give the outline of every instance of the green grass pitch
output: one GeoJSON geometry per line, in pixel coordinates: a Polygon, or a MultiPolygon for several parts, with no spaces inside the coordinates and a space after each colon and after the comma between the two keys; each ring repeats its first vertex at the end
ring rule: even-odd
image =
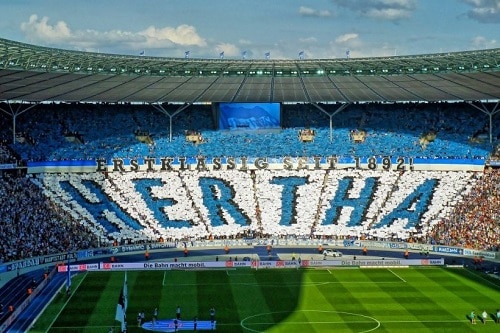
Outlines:
{"type": "MultiPolygon", "coordinates": [[[[301,332],[500,332],[500,324],[494,324],[493,314],[500,305],[500,284],[475,272],[462,269],[431,268],[351,269],[266,269],[254,270],[245,268],[230,270],[164,271],[131,271],[127,272],[128,288],[128,333],[146,332],[137,326],[136,316],[139,311],[145,311],[147,321],[151,320],[153,309],[158,306],[160,319],[174,318],[177,305],[182,308],[182,319],[191,320],[195,315],[200,320],[208,320],[210,307],[216,307],[217,332],[301,332]],[[478,315],[485,310],[490,314],[488,320],[484,325],[480,320],[473,326],[468,319],[468,315],[473,309],[478,315]]],[[[38,320],[30,332],[107,332],[110,326],[115,326],[115,332],[119,331],[119,323],[114,320],[117,303],[124,280],[125,272],[90,272],[76,275],[73,279],[73,293],[68,299],[62,290],[38,320]]]]}

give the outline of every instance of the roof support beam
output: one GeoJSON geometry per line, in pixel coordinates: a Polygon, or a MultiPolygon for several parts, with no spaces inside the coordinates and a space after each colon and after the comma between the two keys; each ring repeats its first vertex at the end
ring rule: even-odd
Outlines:
{"type": "Polygon", "coordinates": [[[468,104],[483,113],[484,113],[489,116],[489,143],[492,144],[493,142],[493,120],[492,120],[494,115],[500,112],[500,101],[496,101],[498,102],[493,106],[492,111],[488,110],[487,106],[482,102],[480,102],[480,105],[476,105],[471,101],[469,101],[468,104]]]}
{"type": "Polygon", "coordinates": [[[344,103],[339,106],[335,111],[331,112],[324,110],[321,106],[316,103],[311,103],[311,105],[312,105],[322,112],[326,114],[329,118],[329,127],[330,139],[330,143],[334,142],[333,141],[333,116],[337,114],[352,104],[349,101],[348,103],[344,103]]]}
{"type": "Polygon", "coordinates": [[[163,106],[162,104],[154,104],[150,103],[151,106],[160,112],[168,116],[169,118],[169,142],[172,142],[173,136],[173,117],[175,116],[190,106],[193,103],[187,103],[183,105],[176,110],[172,113],[168,112],[163,106]]]}
{"type": "Polygon", "coordinates": [[[172,142],[173,136],[173,117],[175,116],[199,100],[215,83],[218,79],[216,79],[210,84],[201,92],[199,93],[193,101],[189,102],[187,102],[171,114],[166,110],[164,109],[162,104],[151,104],[154,108],[161,112],[169,117],[169,142],[172,142]]]}
{"type": "Polygon", "coordinates": [[[28,111],[38,105],[40,103],[30,104],[27,107],[23,108],[26,104],[20,103],[14,103],[17,104],[17,108],[15,109],[14,110],[10,101],[4,101],[7,105],[8,106],[8,110],[6,110],[0,106],[0,111],[4,112],[12,117],[12,133],[13,135],[12,140],[12,144],[15,144],[16,140],[16,122],[17,116],[18,116],[28,111]]]}

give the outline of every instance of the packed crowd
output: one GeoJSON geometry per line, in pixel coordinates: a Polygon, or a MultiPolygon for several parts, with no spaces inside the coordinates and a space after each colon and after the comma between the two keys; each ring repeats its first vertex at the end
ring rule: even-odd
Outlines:
{"type": "Polygon", "coordinates": [[[8,164],[17,163],[17,159],[10,148],[6,139],[0,139],[0,165],[3,164],[8,164]]]}
{"type": "Polygon", "coordinates": [[[73,219],[48,200],[41,190],[26,177],[14,177],[5,174],[0,183],[0,237],[0,262],[6,262],[48,254],[59,253],[81,249],[97,247],[96,237],[90,233],[79,223],[73,219]]]}
{"type": "MultiPolygon", "coordinates": [[[[465,103],[448,104],[353,105],[333,117],[334,127],[330,133],[329,119],[325,114],[302,104],[282,106],[282,130],[275,132],[230,134],[216,130],[211,107],[193,106],[174,117],[173,140],[169,142],[168,118],[158,112],[145,110],[146,106],[67,104],[38,106],[43,112],[29,112],[18,118],[18,130],[34,140],[19,140],[11,145],[10,119],[4,114],[0,114],[0,164],[18,162],[20,157],[27,160],[93,159],[102,157],[189,156],[311,156],[329,154],[344,156],[413,156],[459,158],[486,158],[492,150],[492,146],[481,140],[470,141],[470,135],[484,131],[484,115],[475,112],[465,103]],[[315,139],[304,143],[297,139],[297,129],[311,128],[315,139]],[[202,145],[186,141],[186,127],[203,135],[202,145]],[[154,143],[148,144],[137,141],[136,131],[148,133],[154,143]],[[423,147],[419,143],[420,136],[431,131],[437,134],[423,147]],[[365,140],[356,143],[351,136],[352,130],[363,131],[365,140]],[[78,133],[82,140],[67,140],[67,133],[78,133]]],[[[101,246],[96,231],[69,210],[64,210],[45,194],[44,189],[26,177],[15,177],[4,174],[0,184],[0,261],[5,262],[41,255],[101,246]]],[[[424,230],[428,236],[418,237],[419,241],[489,250],[499,250],[500,220],[500,178],[498,170],[488,170],[483,174],[477,174],[477,185],[443,217],[439,215],[439,223],[424,230]]],[[[261,183],[255,182],[257,191],[264,198],[256,208],[243,206],[247,215],[256,220],[263,220],[279,226],[283,216],[294,216],[296,207],[285,207],[291,211],[284,211],[270,199],[266,202],[266,194],[272,195],[273,187],[267,188],[267,176],[263,173],[261,183]]],[[[153,199],[149,192],[156,184],[152,181],[140,187],[130,182],[130,188],[143,198],[152,199],[149,205],[157,208],[154,216],[146,216],[152,225],[161,221],[160,202],[153,199]]],[[[182,216],[188,209],[175,212],[175,205],[167,209],[172,214],[179,214],[179,220],[200,221],[217,218],[212,215],[217,203],[213,201],[214,208],[195,211],[191,217],[182,216]]],[[[305,214],[292,222],[297,227],[317,215],[326,214],[324,210],[302,210],[305,214]]],[[[196,180],[183,174],[176,189],[169,180],[172,193],[196,180]]],[[[187,192],[200,202],[209,193],[187,192]]],[[[296,204],[306,206],[312,196],[303,195],[296,204]]],[[[201,224],[191,230],[205,235],[205,229],[201,224]]],[[[144,215],[139,215],[138,199],[132,207],[138,211],[136,219],[145,219],[144,215]]],[[[315,186],[333,191],[332,187],[317,181],[315,186]]],[[[118,218],[109,214],[105,217],[118,225],[118,218]]],[[[374,211],[367,217],[375,220],[381,212],[374,211]]],[[[328,111],[333,112],[337,106],[322,105],[328,111]]],[[[498,143],[500,129],[495,128],[494,137],[498,143]]],[[[256,198],[247,198],[244,202],[251,203],[256,198]]],[[[387,187],[387,195],[391,194],[393,187],[387,187]]],[[[221,216],[230,213],[221,209],[221,216]]],[[[120,234],[113,234],[113,238],[120,238],[120,234]]],[[[134,234],[130,228],[124,231],[134,234]]],[[[107,195],[122,195],[118,192],[107,195]]],[[[400,235],[398,239],[407,240],[400,235]]]]}
{"type": "Polygon", "coordinates": [[[500,251],[500,170],[486,169],[483,175],[478,175],[480,178],[477,184],[470,193],[463,198],[454,209],[450,216],[441,220],[434,228],[429,235],[432,240],[440,244],[454,246],[485,250],[500,251]]]}
{"type": "MultiPolygon", "coordinates": [[[[441,103],[427,104],[400,103],[396,104],[354,104],[334,115],[337,105],[320,105],[324,110],[332,115],[332,127],[330,132],[330,118],[315,108],[302,104],[282,106],[280,131],[219,131],[211,106],[194,105],[177,114],[178,105],[165,106],[168,112],[175,115],[172,119],[172,140],[170,140],[170,130],[169,117],[146,105],[69,104],[40,105],[34,110],[17,117],[16,130],[33,139],[17,142],[11,146],[27,161],[82,160],[101,158],[143,158],[147,156],[235,156],[266,157],[289,156],[322,156],[326,152],[340,156],[355,156],[359,157],[384,156],[484,159],[492,152],[493,148],[484,135],[486,117],[465,103],[441,103]],[[314,140],[301,141],[297,137],[297,132],[305,128],[314,132],[314,140]],[[201,135],[202,140],[197,140],[195,144],[186,140],[186,128],[201,135]],[[432,141],[421,144],[422,134],[433,132],[432,141]],[[78,140],[71,140],[64,133],[78,133],[78,140]],[[352,136],[353,131],[364,134],[362,141],[352,136]],[[133,133],[148,133],[147,140],[133,133]]],[[[0,114],[6,126],[0,133],[0,138],[12,139],[8,115],[0,114]]],[[[500,130],[493,127],[495,141],[500,130]]]]}
{"type": "MultiPolygon", "coordinates": [[[[0,200],[0,261],[5,262],[42,255],[103,246],[97,239],[103,236],[88,224],[81,223],[81,216],[65,210],[48,198],[39,186],[34,183],[31,177],[5,177],[0,183],[0,196],[6,200],[0,200]]],[[[413,234],[396,236],[391,234],[361,234],[369,239],[414,241],[487,250],[498,251],[500,246],[500,169],[475,174],[475,184],[452,210],[448,211],[433,228],[425,229],[423,237],[417,237],[413,234]]],[[[182,228],[182,236],[188,239],[200,238],[209,238],[208,234],[201,223],[205,219],[209,219],[210,212],[199,212],[201,220],[200,225],[194,228],[182,228]]],[[[276,220],[276,225],[280,227],[281,214],[271,217],[279,207],[270,208],[263,204],[257,207],[266,213],[267,219],[276,220]]],[[[112,234],[115,239],[127,238],[133,242],[143,241],[132,237],[133,232],[132,228],[122,228],[123,236],[116,232],[112,234]]],[[[141,202],[140,197],[144,198],[144,194],[134,192],[133,187],[124,197],[133,199],[135,208],[141,202]],[[138,198],[130,197],[139,194],[138,198]]],[[[349,228],[342,231],[342,237],[360,237],[359,231],[349,235],[349,228]]],[[[304,225],[306,216],[297,215],[297,228],[304,225]]],[[[330,233],[325,236],[334,238],[339,235],[333,228],[330,233]]],[[[115,215],[111,214],[107,216],[116,226],[119,221],[113,222],[115,215]]],[[[154,223],[156,217],[141,217],[154,223]]],[[[262,218],[262,212],[257,213],[252,218],[262,218]]],[[[151,240],[155,240],[159,234],[151,234],[151,240]]],[[[297,205],[305,205],[306,203],[298,201],[297,205]]],[[[124,175],[117,176],[116,180],[121,179],[124,175]]],[[[116,189],[111,185],[111,193],[116,189]]],[[[305,211],[306,215],[315,211],[305,211]]],[[[275,232],[283,232],[278,227],[275,232]]],[[[172,215],[183,219],[181,215],[172,215]]],[[[175,214],[170,209],[168,214],[175,214]]],[[[271,230],[268,225],[267,235],[271,230]]],[[[433,200],[440,201],[438,196],[433,200]]],[[[371,219],[369,215],[364,217],[371,219]]]]}

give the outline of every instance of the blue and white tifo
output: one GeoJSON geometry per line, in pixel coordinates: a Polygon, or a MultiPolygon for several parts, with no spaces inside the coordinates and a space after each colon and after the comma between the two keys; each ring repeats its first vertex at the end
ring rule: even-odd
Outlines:
{"type": "Polygon", "coordinates": [[[306,237],[328,235],[359,235],[368,233],[380,238],[393,237],[407,238],[409,234],[425,234],[435,223],[449,214],[455,203],[480,180],[475,173],[464,171],[430,171],[384,172],[372,170],[343,169],[339,170],[256,170],[251,173],[232,170],[149,172],[135,172],[39,174],[35,180],[47,195],[71,215],[102,236],[123,239],[156,241],[160,237],[166,240],[179,240],[193,237],[199,239],[214,236],[233,236],[254,232],[270,235],[306,237]]]}
{"type": "MultiPolygon", "coordinates": [[[[178,320],[177,327],[175,326],[174,319],[167,319],[165,320],[157,320],[154,324],[152,321],[143,323],[142,327],[144,330],[156,332],[166,332],[189,331],[194,331],[194,321],[178,320]]],[[[216,330],[216,321],[208,321],[198,320],[196,330],[216,330]]]]}
{"type": "MultiPolygon", "coordinates": [[[[484,115],[472,113],[468,103],[405,104],[385,105],[375,104],[350,105],[350,112],[335,113],[339,105],[322,105],[331,117],[325,117],[322,112],[310,113],[310,106],[285,104],[280,115],[260,123],[266,129],[254,131],[255,121],[236,119],[230,113],[226,114],[228,129],[221,130],[214,118],[212,105],[192,105],[193,111],[179,113],[171,130],[167,131],[165,114],[147,111],[143,106],[103,105],[41,105],[44,111],[31,114],[30,123],[36,124],[25,136],[19,135],[13,148],[27,163],[27,172],[49,198],[76,221],[80,221],[103,242],[154,242],[160,240],[191,240],[258,235],[276,237],[298,237],[317,238],[335,236],[341,238],[364,235],[379,239],[424,239],[437,224],[454,213],[454,208],[477,185],[486,166],[499,162],[488,158],[500,137],[499,129],[485,126],[484,115]],[[74,136],[59,135],[53,119],[71,119],[66,124],[70,133],[81,134],[74,136]],[[308,123],[315,136],[303,141],[301,135],[308,123]],[[190,138],[192,130],[196,133],[194,143],[190,138]],[[27,144],[32,138],[38,144],[27,144]],[[72,112],[81,107],[85,112],[72,112]],[[280,121],[280,129],[272,129],[280,121]]],[[[173,105],[168,110],[173,115],[179,106],[173,105]]],[[[487,107],[497,111],[496,103],[487,107]]]]}

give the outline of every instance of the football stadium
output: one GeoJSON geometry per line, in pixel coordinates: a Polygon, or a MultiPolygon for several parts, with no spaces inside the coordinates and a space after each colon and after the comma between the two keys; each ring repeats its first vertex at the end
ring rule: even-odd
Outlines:
{"type": "Polygon", "coordinates": [[[187,331],[254,332],[500,332],[500,49],[401,56],[364,58],[278,60],[169,58],[69,51],[0,39],[0,230],[0,332],[178,332],[187,331]]]}

